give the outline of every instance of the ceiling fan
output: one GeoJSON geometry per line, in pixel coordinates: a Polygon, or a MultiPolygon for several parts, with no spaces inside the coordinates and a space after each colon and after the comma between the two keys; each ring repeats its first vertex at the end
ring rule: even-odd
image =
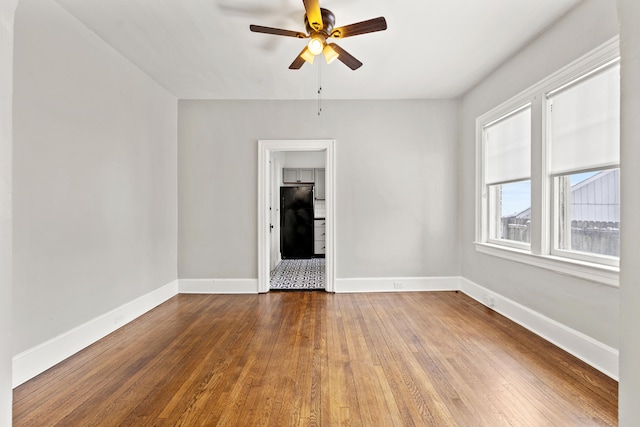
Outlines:
{"type": "Polygon", "coordinates": [[[335,43],[327,43],[328,38],[344,38],[374,32],[386,30],[387,24],[384,17],[375,18],[341,27],[335,28],[335,15],[328,9],[320,8],[318,0],[303,0],[306,12],[304,19],[307,33],[255,25],[250,25],[250,30],[254,32],[300,38],[310,38],[309,42],[289,67],[295,70],[300,69],[305,62],[313,63],[315,56],[323,53],[328,64],[338,59],[354,71],[364,64],[335,43]]]}

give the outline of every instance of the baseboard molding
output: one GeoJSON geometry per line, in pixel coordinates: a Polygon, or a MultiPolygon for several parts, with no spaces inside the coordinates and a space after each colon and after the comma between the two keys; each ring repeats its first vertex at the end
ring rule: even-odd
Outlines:
{"type": "MultiPolygon", "coordinates": [[[[618,381],[619,363],[619,354],[617,350],[528,308],[462,277],[398,277],[396,278],[350,278],[336,279],[335,293],[393,292],[440,291],[460,291],[582,360],[612,378],[618,381]]],[[[35,347],[13,357],[13,387],[16,387],[97,341],[179,293],[190,294],[258,294],[258,279],[180,279],[166,285],[35,347]]]]}
{"type": "Polygon", "coordinates": [[[179,279],[179,292],[185,294],[254,294],[258,293],[258,279],[179,279]]]}
{"type": "Polygon", "coordinates": [[[619,351],[565,325],[560,323],[522,305],[487,289],[467,279],[460,277],[460,290],[477,301],[517,323],[578,358],[612,378],[618,381],[619,369],[619,351]]]}
{"type": "Polygon", "coordinates": [[[25,351],[13,357],[12,382],[14,388],[34,377],[76,353],[108,335],[119,328],[178,294],[178,282],[177,280],[93,319],[88,322],[35,347],[25,351]]]}
{"type": "Polygon", "coordinates": [[[390,277],[388,278],[336,278],[335,289],[336,293],[388,292],[405,292],[428,291],[454,291],[459,289],[459,281],[457,277],[390,277]]]}

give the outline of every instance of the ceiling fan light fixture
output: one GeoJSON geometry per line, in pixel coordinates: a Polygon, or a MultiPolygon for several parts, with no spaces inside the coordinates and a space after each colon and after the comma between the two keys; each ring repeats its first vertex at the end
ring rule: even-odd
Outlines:
{"type": "Polygon", "coordinates": [[[326,44],[323,50],[323,53],[325,57],[326,63],[329,64],[336,60],[338,58],[339,54],[331,45],[332,44],[326,44]]]}
{"type": "Polygon", "coordinates": [[[315,56],[310,50],[311,49],[307,48],[301,53],[300,57],[310,64],[313,64],[315,56]]]}
{"type": "Polygon", "coordinates": [[[323,38],[319,35],[317,34],[313,34],[315,35],[312,35],[308,44],[309,51],[314,55],[318,55],[323,52],[325,46],[325,42],[323,38]]]}

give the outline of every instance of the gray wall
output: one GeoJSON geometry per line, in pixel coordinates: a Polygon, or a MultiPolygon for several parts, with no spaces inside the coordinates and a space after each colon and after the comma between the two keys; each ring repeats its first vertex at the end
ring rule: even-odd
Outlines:
{"type": "Polygon", "coordinates": [[[14,283],[13,291],[14,355],[41,343],[177,279],[177,101],[51,0],[21,0],[17,10],[15,22],[14,149],[14,283]]]}
{"type": "Polygon", "coordinates": [[[477,252],[473,243],[475,239],[475,174],[475,119],[479,116],[583,55],[618,34],[618,23],[615,2],[596,0],[586,0],[495,71],[476,87],[465,95],[462,102],[461,155],[461,227],[462,275],[472,281],[477,283],[612,347],[619,348],[619,290],[535,267],[513,262],[477,252]]]}
{"type": "Polygon", "coordinates": [[[9,426],[12,422],[12,360],[13,350],[11,346],[12,338],[12,237],[12,97],[13,81],[12,77],[13,69],[13,31],[14,11],[18,0],[0,0],[0,425],[9,426]]]}
{"type": "Polygon", "coordinates": [[[284,153],[284,160],[283,167],[302,168],[325,168],[325,158],[326,156],[324,152],[294,152],[293,151],[284,153]]]}
{"type": "Polygon", "coordinates": [[[622,427],[638,425],[640,418],[640,408],[638,404],[640,395],[640,334],[637,329],[640,324],[640,264],[637,259],[640,252],[640,223],[637,219],[640,208],[640,192],[637,184],[640,180],[640,144],[638,143],[640,134],[640,76],[640,3],[636,0],[618,0],[618,13],[621,19],[622,89],[621,109],[622,113],[621,139],[622,175],[622,221],[624,228],[621,243],[621,278],[620,299],[621,315],[619,407],[619,423],[622,427]]]}
{"type": "Polygon", "coordinates": [[[454,101],[324,101],[322,116],[317,117],[317,101],[179,101],[179,274],[180,278],[257,278],[257,140],[262,139],[336,139],[336,272],[338,278],[365,277],[409,277],[456,276],[460,273],[456,222],[458,174],[457,127],[458,103],[454,101]]]}

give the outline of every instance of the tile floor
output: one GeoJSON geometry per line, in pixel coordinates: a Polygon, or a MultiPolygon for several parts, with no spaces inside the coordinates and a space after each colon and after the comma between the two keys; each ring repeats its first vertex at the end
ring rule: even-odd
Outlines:
{"type": "Polygon", "coordinates": [[[310,259],[290,259],[282,260],[271,273],[270,285],[270,289],[275,290],[305,290],[310,289],[312,290],[325,288],[325,258],[312,258],[310,259]]]}

